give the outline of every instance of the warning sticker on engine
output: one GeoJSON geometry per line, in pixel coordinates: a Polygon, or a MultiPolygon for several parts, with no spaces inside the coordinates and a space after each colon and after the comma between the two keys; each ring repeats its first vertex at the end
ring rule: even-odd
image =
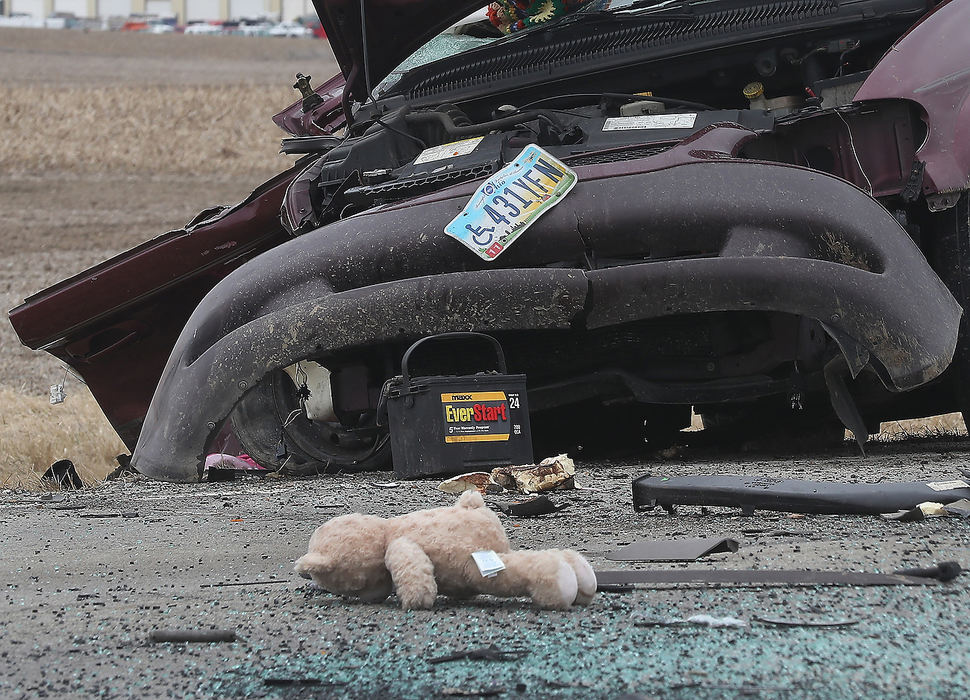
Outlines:
{"type": "Polygon", "coordinates": [[[428,148],[420,153],[414,162],[415,165],[430,162],[447,159],[470,154],[485,137],[476,137],[448,143],[428,148]]]}
{"type": "Polygon", "coordinates": [[[685,129],[694,127],[697,115],[696,113],[687,113],[683,114],[662,114],[606,118],[602,131],[657,129],[685,129]]]}
{"type": "Polygon", "coordinates": [[[508,398],[502,390],[493,392],[441,393],[441,399],[445,428],[445,443],[508,441],[510,434],[510,408],[508,398]]]}

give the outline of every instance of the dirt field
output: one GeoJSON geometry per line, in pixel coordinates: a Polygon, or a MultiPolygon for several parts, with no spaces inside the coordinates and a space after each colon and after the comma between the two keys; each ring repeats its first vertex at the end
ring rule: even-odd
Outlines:
{"type": "MultiPolygon", "coordinates": [[[[329,46],[325,41],[235,37],[206,37],[0,28],[0,185],[0,304],[5,314],[30,294],[162,232],[179,226],[205,207],[239,201],[260,181],[285,167],[288,159],[278,155],[279,139],[284,136],[270,118],[298,97],[291,86],[298,71],[321,81],[337,72],[329,46]]],[[[5,318],[0,324],[0,480],[17,480],[63,456],[66,447],[87,475],[105,474],[121,447],[80,383],[67,378],[68,403],[53,408],[46,406],[49,385],[63,379],[63,370],[52,357],[23,348],[5,318]],[[42,415],[65,425],[90,426],[82,435],[98,435],[96,446],[51,441],[41,435],[46,420],[32,422],[25,417],[42,415]]]]}

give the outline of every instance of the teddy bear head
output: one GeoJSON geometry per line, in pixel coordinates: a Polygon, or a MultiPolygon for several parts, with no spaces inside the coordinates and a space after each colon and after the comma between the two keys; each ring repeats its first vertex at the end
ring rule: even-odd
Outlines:
{"type": "Polygon", "coordinates": [[[331,593],[358,597],[369,602],[378,602],[388,597],[393,589],[391,577],[384,560],[386,547],[386,520],[376,516],[354,513],[333,518],[316,529],[310,539],[307,553],[295,562],[295,572],[312,579],[318,586],[331,593]]]}

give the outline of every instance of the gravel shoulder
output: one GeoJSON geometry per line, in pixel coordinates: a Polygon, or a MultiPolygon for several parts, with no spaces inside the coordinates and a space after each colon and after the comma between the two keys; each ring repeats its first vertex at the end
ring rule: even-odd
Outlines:
{"type": "MultiPolygon", "coordinates": [[[[450,503],[454,498],[436,490],[436,481],[401,482],[397,489],[370,486],[394,478],[389,472],[292,481],[275,479],[192,485],[115,481],[97,489],[68,494],[65,501],[38,504],[36,494],[4,494],[0,518],[6,532],[0,649],[9,671],[0,682],[0,696],[16,698],[53,694],[158,697],[433,697],[454,692],[499,692],[505,697],[636,697],[957,698],[970,692],[969,647],[962,613],[970,602],[966,576],[948,584],[906,587],[738,587],[670,586],[599,595],[590,607],[569,612],[543,612],[521,599],[438,600],[433,611],[402,612],[394,599],[370,606],[317,591],[290,571],[314,528],[330,516],[356,511],[389,516],[450,503]],[[488,644],[529,650],[521,660],[428,664],[428,658],[488,644]],[[230,629],[238,641],[216,644],[148,643],[149,634],[156,629],[230,629]],[[702,614],[743,618],[749,627],[641,626],[637,621],[702,614]],[[775,627],[754,621],[755,616],[858,621],[841,629],[775,627]]],[[[763,511],[742,518],[735,510],[681,507],[676,515],[632,512],[630,485],[635,476],[744,473],[820,479],[871,480],[948,479],[967,463],[969,445],[961,443],[875,447],[868,458],[850,456],[848,451],[795,459],[763,455],[713,461],[700,454],[664,461],[578,462],[578,482],[587,489],[555,494],[570,507],[550,517],[502,520],[515,548],[573,547],[583,552],[596,568],[769,568],[883,572],[953,559],[969,565],[970,521],[949,518],[902,524],[868,516],[790,516],[763,511]],[[624,564],[605,560],[604,553],[634,540],[729,535],[742,543],[738,553],[717,554],[688,565],[624,564]]]]}

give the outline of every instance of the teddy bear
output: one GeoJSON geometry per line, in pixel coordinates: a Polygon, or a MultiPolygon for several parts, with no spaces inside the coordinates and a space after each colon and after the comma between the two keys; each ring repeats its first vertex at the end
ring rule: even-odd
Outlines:
{"type": "Polygon", "coordinates": [[[295,571],[330,593],[357,597],[367,602],[381,602],[395,590],[403,609],[431,609],[438,594],[461,599],[481,594],[509,597],[529,596],[540,608],[562,610],[592,602],[596,589],[596,577],[589,563],[577,552],[566,549],[512,551],[498,516],[487,508],[479,491],[465,491],[455,505],[418,511],[390,518],[354,513],[333,518],[317,528],[309,539],[308,552],[295,562],[295,571]],[[471,553],[489,550],[496,554],[504,568],[494,575],[484,576],[471,553]]]}

